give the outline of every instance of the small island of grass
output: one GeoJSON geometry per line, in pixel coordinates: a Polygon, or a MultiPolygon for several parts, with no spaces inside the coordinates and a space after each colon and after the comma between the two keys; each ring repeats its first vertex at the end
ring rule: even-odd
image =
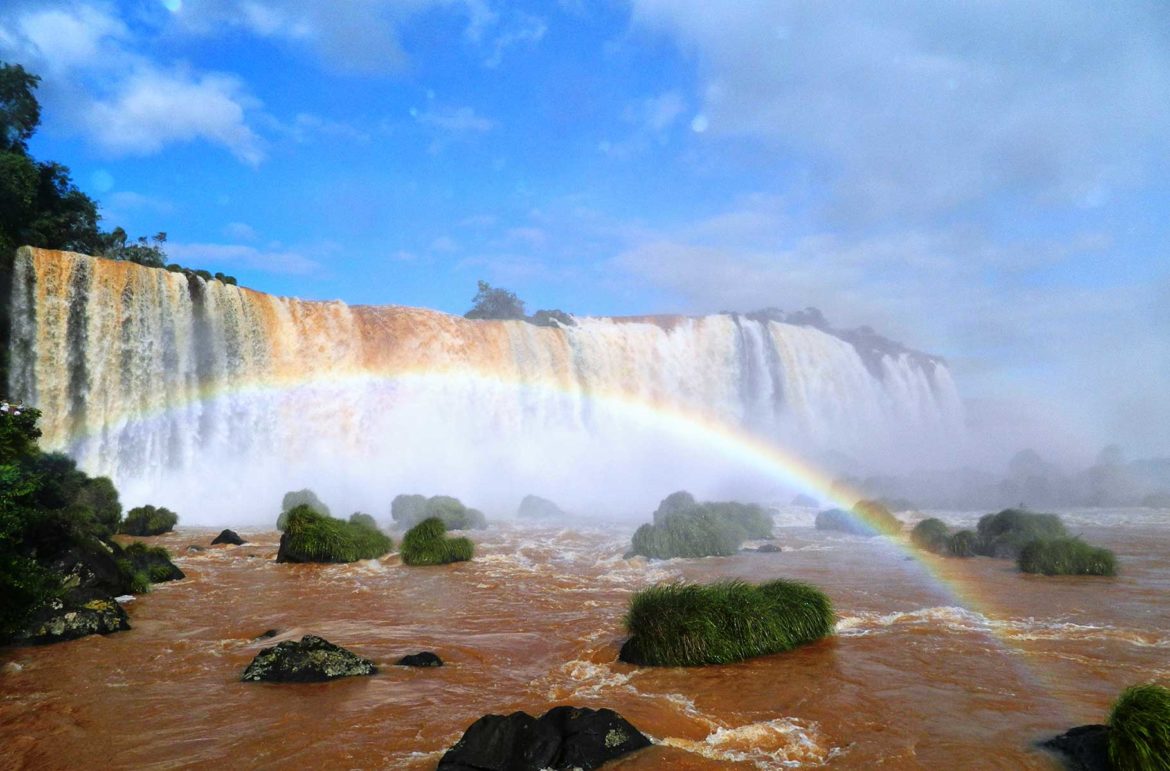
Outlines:
{"type": "Polygon", "coordinates": [[[152,536],[159,535],[172,531],[178,521],[178,515],[166,508],[149,505],[132,508],[126,515],[119,528],[119,532],[126,535],[141,536],[152,536]]]}
{"type": "Polygon", "coordinates": [[[1054,539],[1039,539],[1025,545],[1021,552],[1017,563],[1020,570],[1026,573],[1049,575],[1081,575],[1112,576],[1116,575],[1116,557],[1110,550],[1085,543],[1078,538],[1056,538],[1054,539]]]}
{"type": "Polygon", "coordinates": [[[477,509],[467,507],[458,499],[452,496],[438,495],[428,498],[415,494],[400,494],[393,499],[391,506],[391,515],[396,526],[409,529],[429,518],[436,517],[442,520],[447,529],[456,530],[483,529],[487,527],[487,521],[485,515],[477,509]]]}
{"type": "Polygon", "coordinates": [[[757,585],[736,580],[707,584],[667,584],[655,586],[634,594],[624,623],[630,636],[621,649],[620,660],[639,665],[668,666],[694,666],[731,663],[753,657],[787,651],[831,634],[836,623],[831,602],[823,592],[807,584],[786,580],[775,580],[757,585]]]}
{"type": "Polygon", "coordinates": [[[692,558],[711,556],[728,556],[738,552],[744,540],[772,538],[772,519],[763,508],[757,505],[734,502],[697,502],[690,493],[679,491],[664,499],[653,514],[653,523],[642,525],[633,535],[630,555],[640,555],[655,559],[692,558]]]}
{"type": "Polygon", "coordinates": [[[447,536],[447,527],[439,517],[431,517],[414,526],[404,535],[401,547],[401,556],[404,564],[416,566],[438,565],[470,560],[474,553],[474,544],[465,537],[452,538],[447,536]]]}
{"type": "Polygon", "coordinates": [[[287,512],[276,561],[300,563],[312,562],[333,563],[344,563],[377,558],[389,553],[393,547],[392,539],[378,530],[359,523],[355,524],[323,515],[306,504],[299,504],[287,512]]]}

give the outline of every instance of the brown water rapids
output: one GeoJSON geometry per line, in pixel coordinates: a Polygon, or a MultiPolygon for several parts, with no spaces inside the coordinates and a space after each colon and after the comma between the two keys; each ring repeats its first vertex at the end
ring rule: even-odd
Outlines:
{"type": "MultiPolygon", "coordinates": [[[[1117,552],[1122,572],[1118,579],[1025,577],[1010,562],[981,558],[923,563],[898,542],[817,532],[808,511],[788,510],[777,516],[777,552],[662,562],[622,559],[633,525],[567,524],[563,527],[506,523],[472,534],[479,552],[472,563],[434,568],[405,568],[395,555],[347,566],[275,564],[276,532],[242,532],[249,544],[188,552],[188,544],[207,545],[215,531],[187,529],[152,540],[169,547],[189,577],[128,601],[132,631],[49,646],[0,649],[0,766],[16,768],[434,768],[442,753],[480,715],[521,710],[536,714],[559,704],[614,708],[654,739],[654,746],[611,765],[624,770],[800,767],[920,769],[1057,769],[1060,764],[1033,744],[1075,725],[1102,721],[1111,701],[1126,684],[1170,678],[1170,511],[1077,511],[1065,517],[1070,529],[1117,552]],[[630,593],[660,580],[801,578],[830,594],[840,619],[835,637],[794,651],[732,665],[690,669],[636,668],[616,661],[630,593]],[[239,676],[256,653],[274,641],[254,639],[270,627],[280,630],[277,641],[314,633],[377,662],[380,674],[322,684],[280,685],[240,683],[239,676]],[[398,656],[433,649],[448,663],[438,670],[393,667],[398,656]]],[[[971,524],[976,514],[952,514],[951,523],[971,524]]]]}

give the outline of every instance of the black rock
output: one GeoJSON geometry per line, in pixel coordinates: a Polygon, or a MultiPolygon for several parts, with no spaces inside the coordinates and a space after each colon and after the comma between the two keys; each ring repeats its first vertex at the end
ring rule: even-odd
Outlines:
{"type": "Polygon", "coordinates": [[[129,574],[119,568],[118,561],[128,559],[125,552],[117,543],[106,543],[95,539],[74,545],[58,554],[48,565],[50,570],[61,577],[64,591],[64,603],[66,607],[83,605],[87,602],[132,593],[129,574]]]}
{"type": "Polygon", "coordinates": [[[411,654],[403,657],[396,662],[396,665],[414,667],[438,667],[443,666],[443,662],[437,654],[427,651],[415,654],[411,654]]]}
{"type": "Polygon", "coordinates": [[[1094,724],[1074,728],[1063,734],[1040,743],[1041,747],[1047,748],[1063,754],[1068,758],[1067,767],[1073,771],[1111,771],[1108,755],[1108,745],[1109,727],[1104,725],[1094,724]]]}
{"type": "Polygon", "coordinates": [[[267,639],[273,638],[279,634],[279,630],[275,629],[269,629],[254,638],[254,640],[267,639]]]}
{"type": "Polygon", "coordinates": [[[262,649],[248,666],[240,680],[245,681],[294,682],[315,682],[350,676],[372,675],[377,673],[377,668],[372,661],[358,656],[317,636],[306,635],[299,641],[285,641],[269,648],[262,649]]]}
{"type": "Polygon", "coordinates": [[[241,545],[248,542],[244,540],[236,533],[229,529],[224,529],[211,543],[211,545],[224,544],[241,545]]]}
{"type": "Polygon", "coordinates": [[[614,711],[607,709],[597,710],[564,706],[551,709],[538,719],[521,711],[507,716],[487,715],[473,723],[458,742],[440,760],[437,771],[537,771],[550,768],[558,771],[572,769],[594,769],[613,759],[650,745],[650,740],[614,711]]]}
{"type": "Polygon", "coordinates": [[[16,636],[15,641],[19,643],[45,644],[75,639],[94,634],[107,634],[130,629],[127,615],[118,602],[109,596],[90,600],[82,604],[68,604],[56,599],[39,611],[24,631],[16,636]]]}
{"type": "Polygon", "coordinates": [[[756,552],[761,553],[778,553],[782,551],[781,547],[774,544],[764,544],[753,550],[756,552]]]}

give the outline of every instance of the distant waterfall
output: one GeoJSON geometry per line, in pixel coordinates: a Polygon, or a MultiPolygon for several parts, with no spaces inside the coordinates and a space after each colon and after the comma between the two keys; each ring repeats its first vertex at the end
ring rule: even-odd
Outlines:
{"type": "Polygon", "coordinates": [[[868,367],[851,344],[815,328],[727,315],[642,319],[581,318],[576,327],[540,327],[517,321],[471,321],[430,310],[300,301],[161,270],[67,253],[21,249],[13,265],[7,394],[42,409],[43,446],[70,451],[90,473],[111,475],[127,495],[222,510],[232,502],[266,512],[278,492],[312,483],[355,505],[382,506],[395,491],[449,492],[503,499],[531,492],[570,493],[598,508],[615,492],[646,483],[648,499],[685,485],[716,487],[740,473],[729,459],[704,457],[701,432],[689,432],[688,421],[729,425],[813,456],[834,451],[865,459],[951,442],[962,429],[960,402],[946,365],[923,356],[889,355],[868,367]]]}

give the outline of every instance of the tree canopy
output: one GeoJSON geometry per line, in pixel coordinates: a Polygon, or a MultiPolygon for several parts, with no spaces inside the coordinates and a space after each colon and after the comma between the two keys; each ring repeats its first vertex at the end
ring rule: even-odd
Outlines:
{"type": "Polygon", "coordinates": [[[465,314],[465,318],[472,319],[491,319],[504,320],[511,319],[522,320],[526,318],[524,302],[520,300],[514,292],[501,288],[493,287],[486,281],[478,280],[478,293],[473,298],[473,307],[465,314]]]}

